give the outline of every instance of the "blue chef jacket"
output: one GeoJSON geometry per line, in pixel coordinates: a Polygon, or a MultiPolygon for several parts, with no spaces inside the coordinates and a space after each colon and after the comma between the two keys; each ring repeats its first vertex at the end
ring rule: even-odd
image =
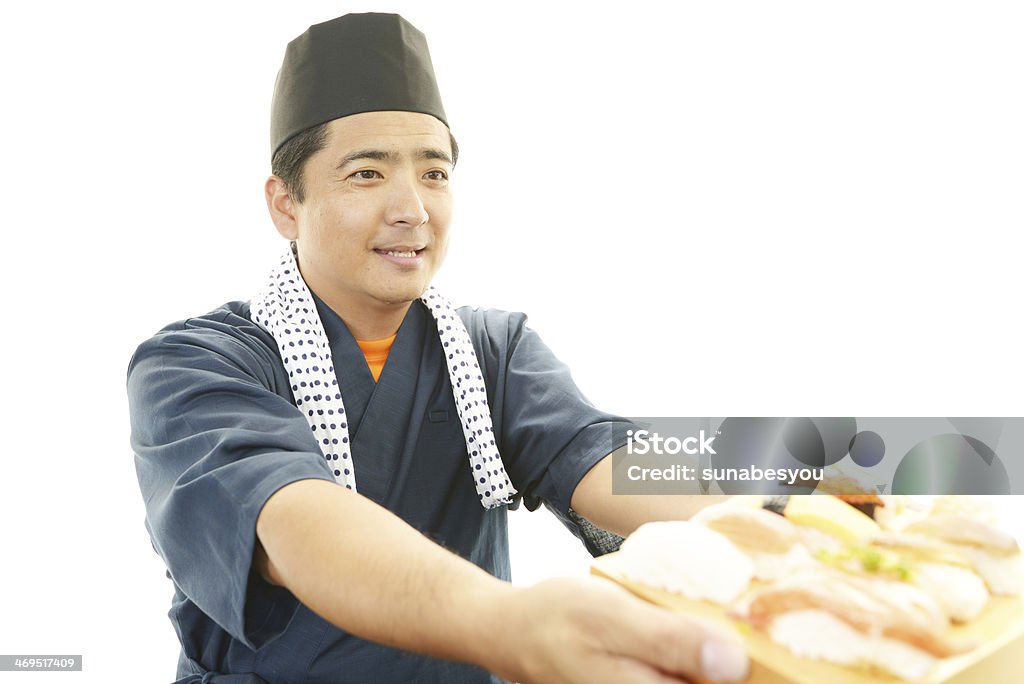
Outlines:
{"type": "MultiPolygon", "coordinates": [[[[389,648],[351,635],[318,617],[285,589],[267,584],[252,568],[257,515],[268,498],[281,487],[301,479],[335,480],[303,415],[296,407],[274,338],[250,320],[247,302],[231,302],[207,314],[169,325],[138,347],[128,371],[133,451],[146,510],[146,527],[175,587],[170,616],[181,643],[177,675],[179,683],[310,684],[441,682],[449,684],[498,681],[480,668],[389,648]]],[[[374,381],[358,345],[339,316],[317,298],[348,418],[359,493],[386,507],[428,537],[500,578],[510,579],[506,506],[488,511],[479,504],[434,318],[419,300],[412,305],[399,330],[378,383],[374,381]]],[[[466,325],[483,370],[497,443],[509,476],[531,509],[543,501],[573,529],[568,513],[572,492],[584,473],[619,445],[624,421],[594,408],[574,385],[569,372],[528,326],[524,314],[463,308],[457,311],[466,325]]]]}

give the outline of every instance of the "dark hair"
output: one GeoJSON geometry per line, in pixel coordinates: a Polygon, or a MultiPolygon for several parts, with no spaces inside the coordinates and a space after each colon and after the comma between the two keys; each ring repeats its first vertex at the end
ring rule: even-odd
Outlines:
{"type": "MultiPolygon", "coordinates": [[[[305,165],[309,158],[326,146],[329,134],[328,121],[302,131],[283,143],[272,156],[272,173],[283,180],[295,203],[302,203],[305,198],[305,193],[303,173],[305,165]]],[[[458,162],[459,149],[456,140],[449,130],[453,167],[458,162]]]]}

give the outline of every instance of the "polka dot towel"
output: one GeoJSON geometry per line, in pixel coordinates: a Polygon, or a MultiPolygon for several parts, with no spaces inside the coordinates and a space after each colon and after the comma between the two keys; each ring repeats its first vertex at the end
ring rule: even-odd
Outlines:
{"type": "MultiPolygon", "coordinates": [[[[347,417],[333,364],[329,343],[311,295],[299,272],[293,252],[290,248],[270,275],[268,286],[252,299],[250,307],[253,321],[267,330],[277,342],[290,382],[296,405],[306,418],[338,483],[356,491],[356,481],[347,426],[347,417]]],[[[435,317],[451,380],[457,410],[466,440],[469,462],[481,504],[486,508],[494,508],[510,502],[516,492],[505,470],[496,446],[482,373],[466,328],[447,300],[431,287],[424,293],[422,300],[435,317]]]]}

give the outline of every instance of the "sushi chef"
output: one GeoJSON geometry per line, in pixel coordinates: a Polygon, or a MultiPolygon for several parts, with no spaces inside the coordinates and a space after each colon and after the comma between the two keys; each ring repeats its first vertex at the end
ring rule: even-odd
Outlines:
{"type": "Polygon", "coordinates": [[[133,451],[146,510],[146,527],[175,587],[170,616],[181,642],[177,683],[497,682],[679,682],[696,675],[731,682],[746,675],[746,656],[730,636],[709,625],[653,607],[602,580],[554,579],[523,589],[509,584],[508,506],[546,504],[581,538],[588,522],[623,535],[650,519],[689,516],[686,499],[611,497],[609,455],[627,422],[590,406],[556,357],[518,313],[456,308],[429,284],[447,254],[452,206],[449,184],[459,153],[438,92],[424,35],[396,14],[351,14],[314,26],[289,44],[276,82],[271,125],[272,173],[264,188],[270,217],[288,247],[250,301],[234,302],[168,326],[138,347],[128,372],[133,451]]]}

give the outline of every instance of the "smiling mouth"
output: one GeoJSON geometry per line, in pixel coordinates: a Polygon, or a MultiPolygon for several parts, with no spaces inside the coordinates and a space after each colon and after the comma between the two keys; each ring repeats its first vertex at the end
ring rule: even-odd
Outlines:
{"type": "Polygon", "coordinates": [[[379,254],[388,256],[406,258],[414,258],[423,252],[425,248],[421,248],[419,249],[375,249],[374,251],[379,254]]]}
{"type": "Polygon", "coordinates": [[[421,268],[427,263],[423,256],[426,246],[417,248],[416,245],[399,245],[392,248],[379,248],[372,250],[386,262],[403,271],[409,271],[421,268]]]}

